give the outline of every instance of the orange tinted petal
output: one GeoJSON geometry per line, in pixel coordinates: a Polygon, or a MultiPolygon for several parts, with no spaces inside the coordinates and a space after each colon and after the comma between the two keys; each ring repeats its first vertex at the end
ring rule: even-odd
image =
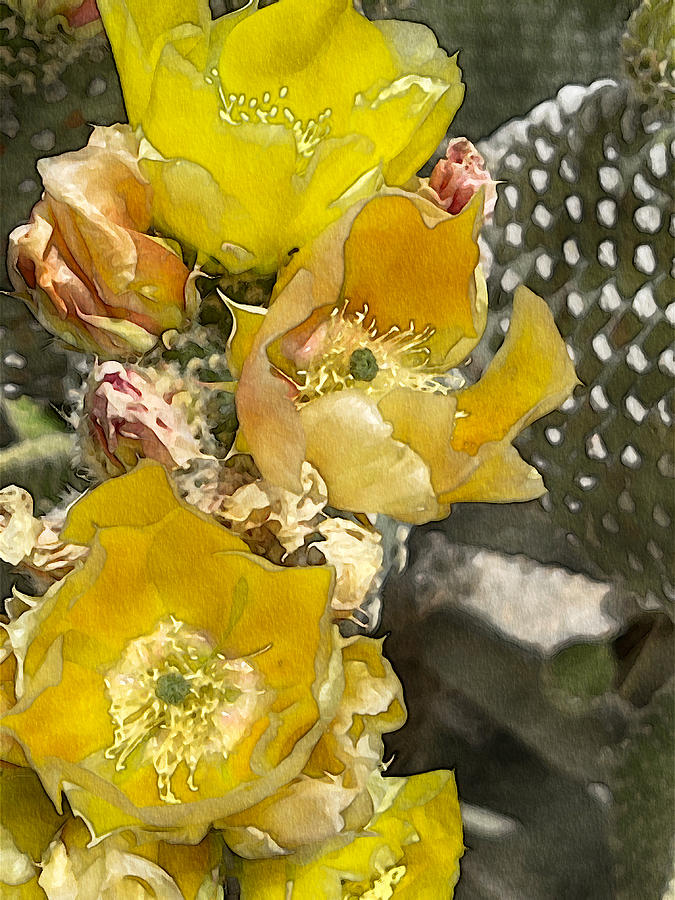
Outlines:
{"type": "Polygon", "coordinates": [[[477,238],[483,196],[478,196],[459,216],[440,219],[432,228],[426,223],[417,203],[403,196],[381,196],[369,201],[357,216],[345,245],[345,274],[343,292],[355,310],[366,306],[381,334],[396,326],[404,331],[412,322],[417,333],[430,326],[435,332],[429,343],[435,361],[442,361],[453,346],[464,337],[477,338],[476,324],[474,320],[475,290],[472,275],[479,261],[477,238]]]}

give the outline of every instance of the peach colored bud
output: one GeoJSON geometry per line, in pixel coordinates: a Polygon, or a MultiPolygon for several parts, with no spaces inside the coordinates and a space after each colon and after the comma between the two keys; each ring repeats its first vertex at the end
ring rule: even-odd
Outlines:
{"type": "Polygon", "coordinates": [[[181,327],[197,301],[192,277],[174,246],[149,234],[152,211],[152,189],[140,173],[137,161],[138,141],[128,126],[95,127],[86,148],[39,161],[38,166],[46,191],[33,209],[30,222],[13,230],[9,240],[8,267],[13,286],[42,324],[70,346],[108,358],[128,358],[149,350],[164,330],[181,327]]]}
{"type": "Polygon", "coordinates": [[[76,28],[87,25],[95,21],[99,18],[99,13],[95,0],[84,0],[81,4],[71,6],[65,14],[71,27],[76,28]]]}
{"type": "Polygon", "coordinates": [[[497,200],[496,183],[485,168],[484,159],[471,142],[465,138],[456,138],[449,142],[445,158],[436,164],[429,180],[429,186],[437,195],[439,205],[451,214],[456,215],[462,210],[481,187],[485,185],[484,217],[492,214],[497,200]]]}
{"type": "Polygon", "coordinates": [[[183,395],[171,390],[170,379],[157,376],[152,370],[135,370],[112,361],[95,366],[86,400],[82,428],[85,433],[85,452],[88,462],[92,462],[107,475],[118,475],[133,468],[139,459],[144,458],[156,460],[169,470],[187,467],[191,460],[203,456],[198,441],[189,429],[187,407],[182,403],[183,395]],[[165,380],[164,390],[159,384],[165,380]]]}

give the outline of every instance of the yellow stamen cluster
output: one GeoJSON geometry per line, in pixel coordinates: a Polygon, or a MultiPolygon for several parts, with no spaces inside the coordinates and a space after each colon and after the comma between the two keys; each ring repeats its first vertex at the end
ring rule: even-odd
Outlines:
{"type": "Polygon", "coordinates": [[[379,335],[375,319],[371,318],[367,325],[368,307],[359,312],[347,314],[348,300],[342,308],[334,309],[329,320],[321,325],[310,341],[318,346],[312,353],[306,369],[301,369],[296,373],[303,379],[297,403],[300,405],[325,394],[356,386],[368,393],[383,392],[399,387],[437,393],[446,393],[462,388],[464,380],[458,372],[440,373],[430,368],[428,362],[429,352],[427,342],[434,332],[430,327],[416,333],[413,321],[405,331],[395,326],[379,335]],[[372,364],[366,380],[355,377],[354,355],[366,351],[372,364]]]}
{"type": "Polygon", "coordinates": [[[295,139],[298,158],[296,174],[303,175],[318,145],[331,131],[328,121],[332,114],[332,109],[326,108],[314,119],[309,119],[306,123],[297,117],[288,104],[288,87],[282,85],[274,99],[270,92],[265,92],[262,98],[254,97],[249,98],[246,94],[228,93],[220,81],[218,70],[213,68],[209,76],[204,77],[208,85],[216,85],[221,107],[219,115],[222,121],[230,125],[280,125],[291,131],[295,139]]]}
{"type": "Polygon", "coordinates": [[[181,763],[185,763],[188,771],[187,784],[191,791],[198,791],[194,778],[198,763],[206,755],[226,757],[247,733],[264,705],[264,693],[260,676],[249,661],[242,658],[228,659],[216,651],[210,637],[171,617],[160,622],[154,632],[129,642],[119,662],[106,674],[105,683],[111,703],[109,712],[114,724],[114,743],[106,752],[107,758],[116,760],[117,771],[123,770],[131,754],[141,746],[151,759],[156,772],[160,799],[168,803],[179,803],[171,788],[171,779],[181,763]]]}
{"type": "Polygon", "coordinates": [[[389,900],[395,895],[395,887],[403,878],[406,872],[406,867],[403,865],[386,869],[373,883],[371,887],[363,893],[357,894],[348,894],[344,895],[343,900],[389,900]]]}

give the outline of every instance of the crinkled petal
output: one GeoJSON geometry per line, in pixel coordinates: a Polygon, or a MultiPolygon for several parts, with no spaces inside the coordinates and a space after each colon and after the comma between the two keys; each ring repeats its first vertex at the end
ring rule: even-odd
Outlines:
{"type": "Polygon", "coordinates": [[[462,826],[454,778],[449,771],[434,771],[406,778],[377,778],[373,786],[381,800],[380,809],[361,836],[342,847],[330,842],[324,850],[308,860],[285,859],[238,862],[232,867],[240,882],[243,896],[264,897],[268,900],[313,900],[320,897],[329,900],[343,900],[347,897],[401,897],[405,900],[451,900],[459,874],[459,860],[463,852],[462,826]]]}

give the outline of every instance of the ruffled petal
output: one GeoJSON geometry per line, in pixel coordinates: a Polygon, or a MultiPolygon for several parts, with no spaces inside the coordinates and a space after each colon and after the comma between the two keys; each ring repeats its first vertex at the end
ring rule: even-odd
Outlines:
{"type": "Polygon", "coordinates": [[[485,443],[511,439],[524,428],[561,404],[579,382],[564,342],[557,330],[551,311],[545,302],[522,285],[515,294],[512,318],[505,341],[485,373],[478,382],[457,394],[458,418],[452,438],[452,448],[474,456],[485,443]]]}

